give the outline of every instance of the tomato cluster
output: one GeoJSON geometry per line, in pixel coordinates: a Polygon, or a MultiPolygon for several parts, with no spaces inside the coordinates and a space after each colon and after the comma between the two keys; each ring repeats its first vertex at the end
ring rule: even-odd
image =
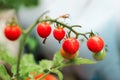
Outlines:
{"type": "MultiPolygon", "coordinates": [[[[89,37],[87,41],[87,46],[89,50],[93,53],[93,57],[94,59],[100,61],[98,60],[103,60],[106,56],[105,50],[103,50],[104,46],[104,42],[102,38],[99,36],[94,36],[96,35],[89,37]]],[[[62,56],[66,59],[70,60],[75,58],[77,54],[78,48],[79,50],[80,45],[79,41],[75,38],[66,38],[62,44],[62,48],[60,50],[62,56]]]]}
{"type": "MultiPolygon", "coordinates": [[[[56,25],[54,31],[53,29],[53,34],[54,38],[60,42],[63,38],[64,40],[62,44],[62,46],[60,50],[61,55],[66,59],[70,60],[75,58],[79,49],[80,45],[80,42],[76,39],[78,38],[73,37],[69,37],[71,36],[67,34],[68,36],[67,35],[65,39],[65,37],[66,33],[63,27],[64,26],[58,25],[56,25]]],[[[90,36],[87,40],[87,46],[90,51],[93,52],[93,58],[97,60],[101,60],[105,58],[105,51],[103,50],[104,46],[104,42],[102,38],[100,36],[92,35],[94,36],[90,36]]],[[[10,26],[6,26],[4,30],[4,33],[6,37],[7,38],[12,41],[16,40],[20,37],[21,33],[21,30],[19,26],[17,25],[8,25],[10,26]]],[[[42,23],[38,23],[36,30],[38,34],[40,37],[45,39],[46,41],[46,38],[50,35],[52,31],[52,27],[51,27],[50,23],[46,22],[40,22],[42,23]]]]}
{"type": "MultiPolygon", "coordinates": [[[[62,46],[60,50],[61,55],[66,59],[70,60],[75,58],[79,49],[80,45],[79,40],[78,42],[77,38],[72,37],[68,37],[66,38],[65,38],[62,44],[62,46]]],[[[93,58],[95,58],[96,60],[101,60],[106,57],[104,56],[100,55],[104,53],[103,52],[102,50],[104,46],[104,42],[102,38],[99,36],[97,36],[93,35],[95,36],[90,36],[87,41],[87,46],[90,51],[93,52],[94,56],[93,54],[93,58]],[[98,58],[99,56],[99,59],[98,58]]],[[[47,38],[50,34],[52,30],[50,24],[49,24],[45,22],[41,22],[43,23],[39,23],[37,26],[37,32],[39,36],[43,38],[47,38]]],[[[53,30],[53,34],[54,38],[60,42],[65,36],[66,33],[63,27],[59,26],[58,26],[53,30]]]]}

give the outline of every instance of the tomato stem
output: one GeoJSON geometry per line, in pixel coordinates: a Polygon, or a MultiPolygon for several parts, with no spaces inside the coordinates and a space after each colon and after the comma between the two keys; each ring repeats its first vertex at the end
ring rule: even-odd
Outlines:
{"type": "Polygon", "coordinates": [[[18,54],[17,66],[16,70],[16,74],[17,80],[19,80],[19,71],[21,58],[23,51],[22,53],[24,46],[24,45],[27,35],[23,35],[20,41],[19,49],[18,54]]]}
{"type": "Polygon", "coordinates": [[[46,37],[43,41],[43,44],[45,44],[47,38],[46,37]]]}

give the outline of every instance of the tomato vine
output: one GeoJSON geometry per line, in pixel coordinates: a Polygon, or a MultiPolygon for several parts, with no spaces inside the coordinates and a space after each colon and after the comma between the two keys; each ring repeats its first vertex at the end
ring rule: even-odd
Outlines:
{"type": "MultiPolygon", "coordinates": [[[[14,76],[13,80],[20,80],[20,68],[21,60],[25,43],[26,40],[31,31],[37,26],[37,31],[39,35],[39,37],[45,38],[43,42],[45,42],[45,41],[50,34],[51,32],[51,27],[50,25],[54,24],[55,28],[53,34],[56,40],[60,41],[59,42],[64,38],[64,40],[61,47],[60,51],[55,54],[53,60],[44,60],[40,61],[40,65],[42,69],[43,67],[43,72],[46,72],[38,79],[41,80],[46,76],[52,72],[58,74],[59,79],[61,80],[63,79],[62,72],[61,74],[60,69],[65,67],[67,66],[74,65],[87,64],[91,64],[95,63],[95,62],[88,59],[85,59],[77,56],[79,52],[78,52],[80,45],[79,41],[77,39],[80,37],[78,36],[82,36],[89,41],[87,46],[90,51],[94,53],[93,58],[98,61],[105,59],[106,54],[104,48],[104,41],[100,42],[98,40],[94,39],[95,40],[89,43],[90,39],[93,37],[99,37],[96,34],[91,31],[89,32],[82,33],[78,32],[73,29],[74,27],[83,28],[79,25],[68,25],[64,23],[59,20],[61,18],[65,19],[69,17],[69,15],[63,15],[55,19],[50,18],[45,16],[45,13],[44,13],[30,26],[26,29],[21,29],[22,33],[22,34],[19,34],[19,36],[21,35],[19,49],[17,61],[16,72],[14,75],[14,76]],[[65,28],[69,30],[67,34],[65,30],[62,30],[65,28]],[[74,33],[75,35],[75,37],[71,37],[71,33],[74,33]],[[98,51],[98,47],[100,46],[100,49],[98,51]],[[94,46],[92,46],[92,43],[94,43],[94,46]],[[97,50],[97,52],[93,50],[93,49],[97,50]],[[66,34],[66,38],[65,36],[66,34]],[[99,45],[103,45],[101,46],[99,45]],[[48,33],[45,33],[46,32],[48,33]],[[98,55],[95,55],[96,54],[98,55]]],[[[16,40],[18,37],[14,39],[16,40]]],[[[101,37],[100,39],[102,39],[101,37]]],[[[34,80],[34,77],[33,78],[34,80]]]]}

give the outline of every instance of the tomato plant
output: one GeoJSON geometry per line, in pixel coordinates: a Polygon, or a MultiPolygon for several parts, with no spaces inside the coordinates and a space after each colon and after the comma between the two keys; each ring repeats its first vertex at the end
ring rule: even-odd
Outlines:
{"type": "Polygon", "coordinates": [[[99,36],[93,36],[89,38],[87,42],[87,46],[89,50],[95,53],[96,53],[100,52],[103,48],[104,47],[104,43],[103,39],[99,36]]]}
{"type": "MultiPolygon", "coordinates": [[[[9,26],[5,27],[4,33],[7,38],[12,41],[13,41],[19,38],[22,33],[22,37],[20,38],[20,42],[18,54],[17,58],[12,58],[6,54],[1,54],[0,52],[0,59],[1,59],[8,64],[9,62],[10,69],[7,68],[5,64],[0,65],[0,70],[3,70],[1,71],[0,72],[0,79],[7,80],[26,80],[24,79],[31,80],[57,80],[57,78],[54,78],[56,77],[50,74],[53,73],[57,75],[58,79],[59,80],[63,80],[63,75],[61,71],[62,68],[72,65],[91,64],[93,64],[97,62],[87,59],[83,58],[79,56],[76,56],[79,54],[79,50],[81,41],[77,39],[81,37],[87,39],[87,46],[89,50],[93,52],[93,58],[98,61],[101,60],[105,59],[106,55],[104,48],[104,43],[103,39],[99,36],[93,35],[95,36],[92,36],[90,35],[94,33],[92,32],[87,32],[83,33],[75,31],[74,27],[82,28],[78,25],[70,25],[63,23],[60,18],[61,18],[65,19],[69,17],[69,15],[63,15],[56,18],[55,19],[49,18],[44,14],[38,18],[33,24],[26,29],[19,29],[21,28],[17,25],[13,25],[14,22],[16,24],[15,20],[12,21],[9,26]],[[33,55],[23,55],[23,53],[25,42],[28,36],[32,30],[36,27],[36,30],[38,34],[41,38],[44,38],[44,43],[52,31],[52,25],[54,25],[55,29],[53,30],[53,34],[54,38],[60,42],[63,38],[64,38],[62,45],[59,51],[56,52],[53,57],[53,60],[46,60],[48,59],[40,60],[38,65],[37,63],[36,65],[33,55]],[[71,37],[71,33],[75,35],[71,37]],[[67,34],[66,31],[65,31],[67,28],[67,34]],[[7,75],[7,77],[5,76],[2,75],[7,75]],[[9,69],[9,72],[5,72],[8,71],[9,69]],[[57,26],[59,27],[56,27],[57,26]],[[41,74],[42,73],[44,74],[41,74]]],[[[60,44],[62,43],[58,43],[60,44]]]]}
{"type": "Polygon", "coordinates": [[[65,35],[65,31],[62,27],[58,27],[56,28],[55,28],[53,32],[54,38],[60,42],[64,37],[65,35]]]}
{"type": "Polygon", "coordinates": [[[15,25],[11,26],[11,25],[7,26],[6,26],[4,30],[4,34],[6,37],[8,39],[12,41],[16,40],[20,37],[21,33],[21,30],[19,26],[15,25]]]}

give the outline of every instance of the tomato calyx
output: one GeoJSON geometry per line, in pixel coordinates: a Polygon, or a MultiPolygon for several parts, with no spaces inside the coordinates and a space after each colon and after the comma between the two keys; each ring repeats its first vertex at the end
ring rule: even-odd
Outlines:
{"type": "Polygon", "coordinates": [[[18,26],[18,23],[16,17],[12,17],[11,19],[6,22],[6,26],[12,26],[10,27],[18,26]]]}

